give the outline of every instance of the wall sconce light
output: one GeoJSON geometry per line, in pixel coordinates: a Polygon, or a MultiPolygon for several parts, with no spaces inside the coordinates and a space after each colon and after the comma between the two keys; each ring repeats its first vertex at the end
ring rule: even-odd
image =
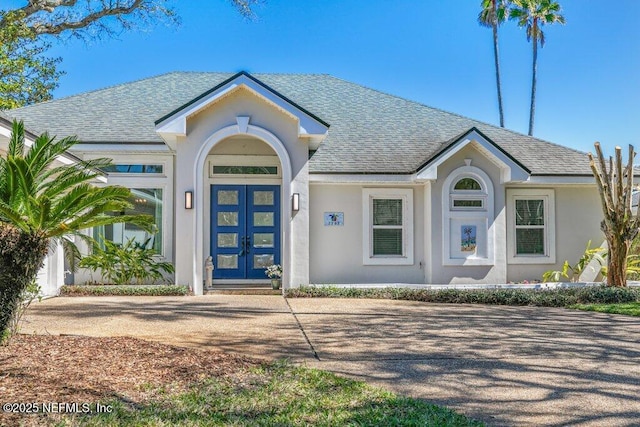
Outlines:
{"type": "Polygon", "coordinates": [[[292,210],[293,212],[297,212],[300,210],[299,197],[299,193],[293,193],[292,198],[292,210]]]}
{"type": "Polygon", "coordinates": [[[189,210],[192,209],[193,209],[193,191],[186,191],[185,194],[185,202],[184,200],[185,205],[185,209],[189,210]]]}

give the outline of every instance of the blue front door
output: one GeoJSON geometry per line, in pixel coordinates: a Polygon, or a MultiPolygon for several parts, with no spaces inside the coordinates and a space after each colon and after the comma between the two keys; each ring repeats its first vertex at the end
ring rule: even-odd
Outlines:
{"type": "Polygon", "coordinates": [[[272,185],[211,185],[211,252],[214,264],[214,279],[268,279],[264,272],[269,265],[280,263],[280,187],[272,185]]]}

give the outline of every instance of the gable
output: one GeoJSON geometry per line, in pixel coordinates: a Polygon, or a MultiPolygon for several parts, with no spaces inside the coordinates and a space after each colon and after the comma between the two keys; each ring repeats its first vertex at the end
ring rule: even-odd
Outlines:
{"type": "Polygon", "coordinates": [[[186,136],[187,130],[187,119],[239,91],[247,91],[260,98],[265,102],[294,119],[298,121],[298,132],[300,137],[325,136],[330,125],[245,72],[241,72],[208,90],[155,122],[157,132],[164,137],[177,136],[186,136]]]}
{"type": "Polygon", "coordinates": [[[475,128],[472,128],[462,135],[452,140],[449,144],[445,146],[423,165],[419,169],[416,174],[416,179],[419,181],[434,180],[438,179],[438,167],[466,146],[471,145],[475,148],[499,168],[501,175],[501,182],[504,183],[514,181],[524,181],[529,178],[531,171],[525,166],[475,128]]]}

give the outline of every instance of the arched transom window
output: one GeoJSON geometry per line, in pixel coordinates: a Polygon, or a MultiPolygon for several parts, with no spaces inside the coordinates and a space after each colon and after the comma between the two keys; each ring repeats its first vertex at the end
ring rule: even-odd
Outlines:
{"type": "Polygon", "coordinates": [[[453,210],[485,210],[486,206],[487,190],[481,179],[471,176],[464,176],[464,175],[453,181],[452,189],[450,189],[450,208],[453,210]]]}

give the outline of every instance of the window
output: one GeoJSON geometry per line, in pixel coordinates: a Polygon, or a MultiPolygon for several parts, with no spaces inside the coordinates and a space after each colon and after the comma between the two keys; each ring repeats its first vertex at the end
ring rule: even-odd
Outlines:
{"type": "Polygon", "coordinates": [[[508,189],[509,211],[509,231],[511,235],[509,239],[509,258],[511,263],[538,263],[542,264],[555,263],[555,240],[554,195],[553,190],[508,189]]]}
{"type": "Polygon", "coordinates": [[[516,246],[516,255],[545,255],[545,218],[544,199],[515,199],[515,224],[516,246]]]}
{"type": "Polygon", "coordinates": [[[103,168],[104,171],[109,173],[134,174],[163,174],[163,164],[118,164],[116,165],[110,165],[103,168]]]}
{"type": "Polygon", "coordinates": [[[162,254],[162,247],[163,231],[162,227],[163,217],[163,190],[158,188],[140,189],[131,188],[132,196],[130,200],[133,207],[120,213],[124,215],[141,214],[150,215],[154,220],[156,228],[156,233],[150,233],[133,224],[128,223],[124,223],[95,227],[92,234],[99,244],[105,239],[118,244],[123,244],[131,239],[140,244],[145,244],[147,248],[153,248],[158,254],[162,254]]]}
{"type": "Polygon", "coordinates": [[[402,211],[403,199],[373,199],[373,219],[372,232],[373,236],[372,251],[372,256],[385,256],[390,255],[403,256],[403,219],[402,211]]]}
{"type": "Polygon", "coordinates": [[[220,174],[243,175],[278,175],[278,168],[275,166],[217,166],[213,165],[213,174],[220,174]]]}
{"type": "Polygon", "coordinates": [[[363,194],[363,261],[365,265],[413,265],[413,189],[364,189],[363,194]]]}
{"type": "Polygon", "coordinates": [[[481,169],[471,165],[472,159],[465,159],[465,165],[451,171],[442,184],[442,263],[446,266],[482,266],[494,265],[495,259],[495,232],[494,193],[492,179],[481,169]]]}
{"type": "Polygon", "coordinates": [[[450,204],[451,210],[483,210],[485,207],[485,202],[487,193],[482,184],[476,179],[468,176],[457,179],[451,189],[450,204]]]}

